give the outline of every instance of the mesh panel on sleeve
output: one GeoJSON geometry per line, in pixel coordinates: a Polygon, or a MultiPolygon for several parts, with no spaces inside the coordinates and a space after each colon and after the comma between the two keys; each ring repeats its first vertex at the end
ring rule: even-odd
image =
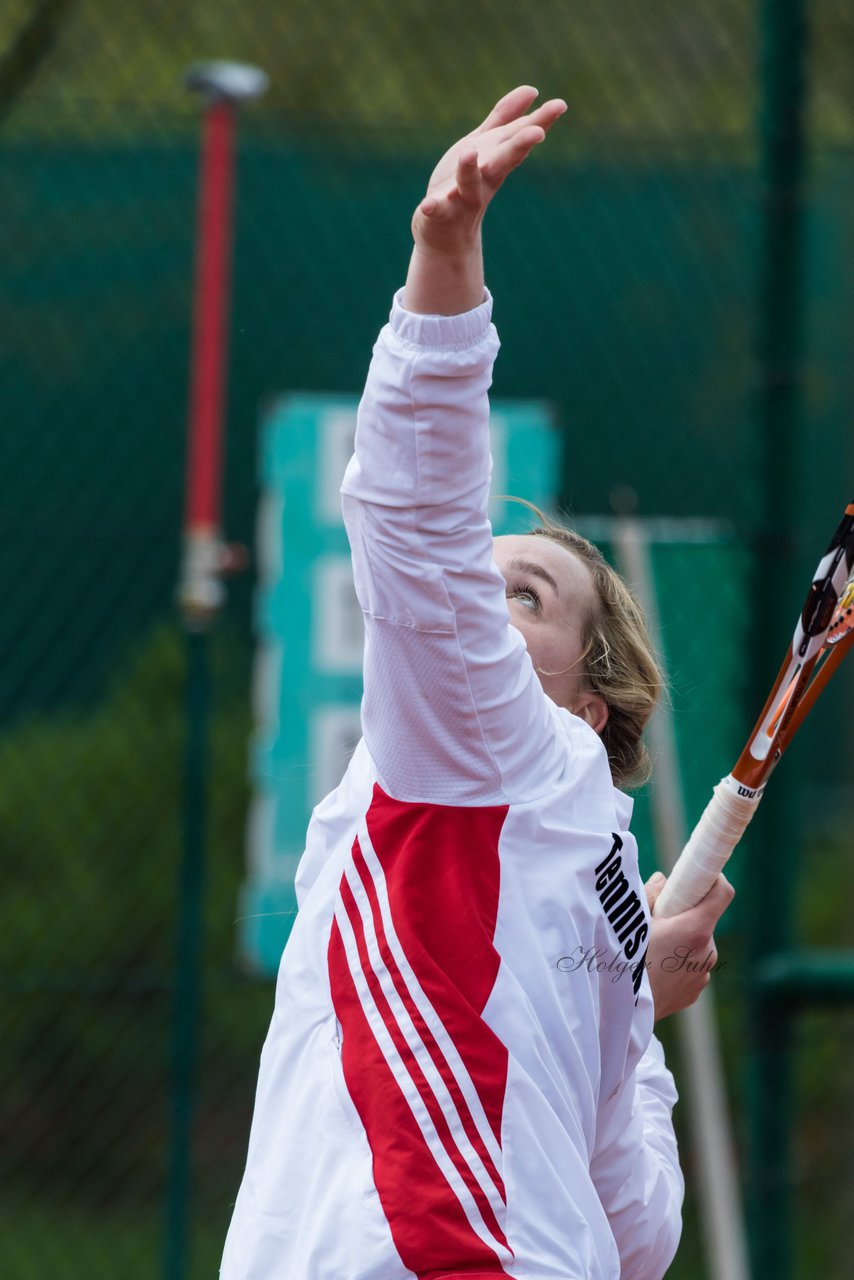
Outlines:
{"type": "Polygon", "coordinates": [[[366,631],[367,665],[376,675],[365,691],[363,715],[366,742],[378,769],[381,785],[396,798],[414,801],[421,799],[456,805],[506,802],[498,770],[484,739],[461,658],[458,666],[448,663],[449,635],[430,633],[380,619],[368,618],[366,631]]]}

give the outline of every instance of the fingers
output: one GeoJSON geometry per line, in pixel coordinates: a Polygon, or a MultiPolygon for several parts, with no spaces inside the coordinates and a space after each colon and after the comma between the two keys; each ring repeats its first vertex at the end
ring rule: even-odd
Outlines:
{"type": "Polygon", "coordinates": [[[503,97],[486,119],[470,136],[476,136],[495,130],[514,131],[525,126],[535,124],[547,131],[567,109],[567,103],[561,98],[550,99],[527,115],[525,113],[537,97],[537,91],[529,86],[521,86],[503,97]]]}
{"type": "Polygon", "coordinates": [[[562,99],[558,98],[549,100],[525,118],[525,122],[529,124],[537,124],[547,132],[552,126],[567,110],[567,103],[562,99]]]}
{"type": "Polygon", "coordinates": [[[484,160],[481,167],[482,174],[491,185],[497,186],[509,173],[523,162],[535,145],[543,141],[545,137],[545,131],[539,126],[526,124],[502,141],[484,160]]]}
{"type": "MultiPolygon", "coordinates": [[[[718,878],[704,897],[694,906],[670,918],[675,920],[689,917],[693,928],[711,933],[719,919],[734,899],[735,891],[733,887],[723,874],[719,874],[718,878]]],[[[666,877],[660,872],[655,872],[644,885],[651,914],[656,902],[666,883],[666,877]]]]}
{"type": "Polygon", "coordinates": [[[524,161],[534,146],[542,142],[548,131],[566,110],[566,103],[561,99],[553,99],[528,115],[513,120],[493,134],[497,140],[482,162],[482,169],[488,181],[497,185],[510,172],[524,161]]]}
{"type": "Polygon", "coordinates": [[[662,872],[656,871],[647,881],[644,886],[648,905],[651,915],[654,909],[655,904],[666,882],[666,877],[662,872]]]}
{"type": "Polygon", "coordinates": [[[479,165],[476,148],[471,148],[459,155],[453,185],[442,195],[429,195],[421,202],[420,211],[425,217],[438,221],[453,216],[455,204],[463,204],[474,210],[480,209],[484,205],[483,178],[479,165]]]}
{"type": "Polygon", "coordinates": [[[691,909],[708,925],[709,933],[734,899],[735,892],[732,886],[723,874],[720,874],[710,890],[697,906],[691,909]]]}
{"type": "Polygon", "coordinates": [[[538,94],[532,86],[520,86],[503,97],[481,126],[449,150],[437,166],[430,180],[428,192],[416,212],[434,224],[449,223],[472,215],[479,218],[508,174],[524,161],[534,146],[542,142],[548,130],[567,109],[562,99],[552,99],[528,115],[524,114],[538,94]]]}
{"type": "Polygon", "coordinates": [[[538,96],[538,90],[531,86],[518,86],[502,97],[483,122],[474,132],[478,134],[511,122],[527,111],[538,96]]]}
{"type": "Polygon", "coordinates": [[[542,127],[534,125],[524,125],[491,149],[486,157],[480,157],[475,146],[463,150],[458,158],[453,182],[443,194],[428,195],[421,203],[420,210],[427,218],[440,219],[451,214],[454,206],[461,204],[472,210],[483,209],[509,173],[523,162],[534,146],[543,141],[545,133],[542,127]]]}
{"type": "Polygon", "coordinates": [[[477,150],[473,147],[460,155],[457,166],[456,175],[456,186],[449,193],[448,197],[451,201],[456,198],[473,207],[479,207],[483,202],[483,176],[479,164],[477,150]]]}

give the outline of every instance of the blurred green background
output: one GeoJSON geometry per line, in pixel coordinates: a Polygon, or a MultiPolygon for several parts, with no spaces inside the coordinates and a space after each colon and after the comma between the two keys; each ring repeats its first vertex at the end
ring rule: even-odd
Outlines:
{"type": "MultiPolygon", "coordinates": [[[[766,445],[757,432],[759,277],[763,231],[759,117],[761,32],[779,6],[738,0],[546,1],[527,11],[507,0],[290,3],[72,0],[5,0],[0,16],[0,475],[0,765],[0,843],[5,889],[0,1018],[0,1270],[11,1279],[165,1276],[163,1231],[170,1132],[170,1049],[181,815],[184,653],[173,599],[179,559],[199,111],[180,84],[188,63],[217,56],[256,62],[271,74],[271,91],[241,117],[228,408],[227,535],[252,546],[256,492],[256,437],[262,405],[285,390],[358,392],[373,339],[406,268],[409,216],[437,151],[517,81],[568,98],[570,117],[491,213],[486,262],[503,344],[495,394],[550,400],[564,432],[560,500],[573,515],[705,516],[725,521],[743,557],[761,549],[768,505],[766,445]]],[[[234,963],[238,887],[244,873],[253,593],[251,573],[229,584],[229,602],[215,635],[202,1050],[195,1107],[189,1278],[215,1275],[247,1140],[258,1056],[273,992],[234,963]]],[[[805,41],[807,174],[803,195],[802,421],[785,524],[796,561],[811,569],[851,488],[854,151],[854,12],[844,0],[810,0],[805,41]]],[[[839,1010],[810,1013],[798,1022],[793,1118],[793,1277],[849,1275],[847,1226],[854,1197],[849,1147],[854,1091],[843,1067],[854,1019],[839,1010]]],[[[854,882],[847,851],[854,745],[850,672],[774,781],[810,816],[794,843],[803,852],[795,935],[806,944],[850,945],[847,904],[854,882]]],[[[737,747],[755,713],[756,679],[733,677],[733,651],[766,608],[740,567],[730,578],[745,622],[720,659],[710,653],[710,606],[722,589],[718,558],[680,551],[663,610],[677,724],[694,725],[701,694],[722,710],[712,735],[737,747]]],[[[742,1134],[750,918],[740,911],[717,984],[731,1089],[742,1134]]],[[[685,1242],[670,1275],[702,1275],[695,1202],[689,1191],[685,1242]]],[[[685,753],[688,780],[698,789],[699,755],[692,742],[685,753]]],[[[709,763],[709,788],[733,760],[709,763]]],[[[686,1168],[703,1158],[684,1134],[686,1168]]],[[[776,660],[786,635],[765,635],[776,660]]]]}

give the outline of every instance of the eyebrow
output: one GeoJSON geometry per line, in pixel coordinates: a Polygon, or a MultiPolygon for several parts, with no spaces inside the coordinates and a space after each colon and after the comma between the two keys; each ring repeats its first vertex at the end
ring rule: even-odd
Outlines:
{"type": "Polygon", "coordinates": [[[547,583],[559,598],[560,594],[556,580],[545,568],[535,562],[522,559],[513,559],[510,563],[510,567],[516,570],[538,577],[547,583]]]}

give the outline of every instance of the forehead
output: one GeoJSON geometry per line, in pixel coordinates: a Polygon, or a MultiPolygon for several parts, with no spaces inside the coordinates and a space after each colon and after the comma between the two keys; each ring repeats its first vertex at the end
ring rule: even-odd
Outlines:
{"type": "Polygon", "coordinates": [[[505,569],[510,562],[517,559],[542,566],[554,577],[559,587],[561,597],[569,600],[586,599],[592,607],[595,600],[595,591],[589,567],[568,548],[545,536],[517,535],[503,535],[493,539],[494,557],[499,568],[505,569]]]}

